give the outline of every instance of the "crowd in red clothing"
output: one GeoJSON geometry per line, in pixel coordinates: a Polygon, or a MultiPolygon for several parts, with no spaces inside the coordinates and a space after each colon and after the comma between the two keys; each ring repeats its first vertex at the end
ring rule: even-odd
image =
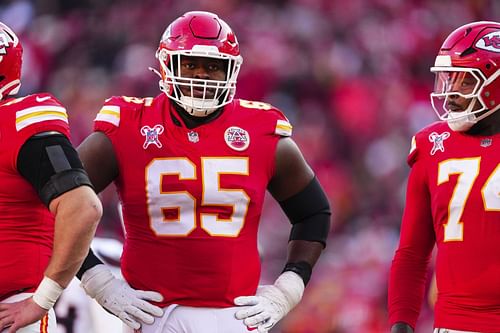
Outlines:
{"type": "MultiPolygon", "coordinates": [[[[287,333],[387,332],[386,291],[388,270],[397,242],[407,172],[406,158],[413,133],[436,119],[428,100],[434,78],[429,69],[443,39],[455,28],[467,22],[499,19],[500,3],[494,0],[444,1],[420,0],[276,0],[272,1],[228,0],[143,0],[27,1],[4,1],[0,6],[0,20],[10,26],[22,39],[25,52],[21,94],[46,90],[54,94],[69,110],[73,144],[77,144],[90,133],[94,117],[106,97],[113,95],[154,96],[159,93],[156,75],[147,69],[158,65],[154,56],[161,33],[172,19],[189,10],[208,10],[216,13],[230,24],[238,36],[244,61],[238,82],[237,97],[268,102],[282,109],[294,126],[294,137],[319,177],[331,200],[333,212],[333,226],[327,252],[316,267],[303,301],[281,324],[280,330],[287,333]]],[[[283,250],[288,238],[288,225],[278,206],[270,201],[263,217],[260,239],[263,262],[263,282],[270,282],[284,263],[283,250]]],[[[100,236],[120,237],[120,225],[113,190],[102,195],[106,212],[99,231],[100,236]]],[[[432,323],[430,311],[423,311],[419,328],[429,331],[432,323]]]]}

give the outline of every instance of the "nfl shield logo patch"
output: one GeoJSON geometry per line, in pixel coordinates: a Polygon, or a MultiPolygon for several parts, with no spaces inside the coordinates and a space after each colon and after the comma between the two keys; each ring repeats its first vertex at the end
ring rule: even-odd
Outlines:
{"type": "Polygon", "coordinates": [[[187,133],[188,139],[190,142],[195,143],[199,142],[199,137],[198,133],[194,131],[191,131],[187,133]]]}
{"type": "Polygon", "coordinates": [[[492,142],[492,139],[490,138],[484,138],[486,139],[482,139],[480,145],[482,147],[487,147],[491,146],[492,142]]]}
{"type": "Polygon", "coordinates": [[[227,145],[234,150],[238,151],[242,151],[248,148],[250,143],[250,139],[249,135],[247,131],[239,127],[233,126],[227,128],[224,134],[224,138],[227,145]]]}

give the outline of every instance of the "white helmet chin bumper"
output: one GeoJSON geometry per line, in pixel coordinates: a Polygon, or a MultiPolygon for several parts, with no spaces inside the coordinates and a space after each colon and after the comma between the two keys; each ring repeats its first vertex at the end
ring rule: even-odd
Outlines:
{"type": "Polygon", "coordinates": [[[217,109],[222,106],[215,100],[206,100],[206,99],[190,97],[182,95],[178,104],[182,107],[191,115],[197,117],[204,117],[211,113],[217,109]]]}
{"type": "Polygon", "coordinates": [[[464,114],[465,112],[449,112],[448,117],[444,120],[446,120],[450,128],[454,131],[466,131],[470,129],[477,121],[477,117],[473,114],[469,113],[464,114]]]}

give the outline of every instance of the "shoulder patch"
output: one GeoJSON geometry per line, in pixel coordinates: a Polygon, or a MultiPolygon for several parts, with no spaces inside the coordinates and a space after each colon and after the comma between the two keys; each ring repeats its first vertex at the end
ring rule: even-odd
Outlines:
{"type": "Polygon", "coordinates": [[[39,122],[54,120],[59,120],[68,123],[68,117],[65,108],[61,106],[51,105],[41,105],[39,106],[35,106],[23,109],[16,112],[16,130],[19,131],[26,127],[39,122]]]}
{"type": "Polygon", "coordinates": [[[431,155],[435,155],[435,154],[438,150],[442,152],[446,151],[445,150],[444,141],[450,137],[450,132],[446,131],[441,133],[432,132],[428,137],[429,141],[434,144],[430,152],[431,155]]]}
{"type": "Polygon", "coordinates": [[[120,122],[120,107],[116,105],[104,105],[100,110],[97,115],[94,121],[98,121],[107,122],[114,125],[118,127],[120,122]]]}
{"type": "Polygon", "coordinates": [[[289,122],[284,120],[278,119],[276,125],[275,130],[275,134],[282,136],[291,136],[292,134],[292,126],[289,122]]]}

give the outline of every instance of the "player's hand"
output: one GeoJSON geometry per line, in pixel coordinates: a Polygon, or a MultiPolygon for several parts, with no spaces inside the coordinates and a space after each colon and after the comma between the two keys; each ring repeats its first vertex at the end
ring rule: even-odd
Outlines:
{"type": "Polygon", "coordinates": [[[22,301],[11,303],[0,303],[0,332],[4,329],[8,328],[7,333],[13,333],[21,328],[34,323],[42,319],[47,314],[48,310],[44,309],[33,301],[32,296],[22,301]]]}
{"type": "Polygon", "coordinates": [[[119,318],[130,327],[137,330],[141,327],[141,323],[150,324],[154,323],[154,317],[162,317],[163,311],[161,308],[150,303],[147,301],[154,301],[158,302],[163,300],[162,294],[152,291],[148,291],[136,290],[130,287],[124,280],[116,278],[106,266],[101,264],[93,267],[84,273],[81,280],[81,285],[89,296],[95,299],[104,308],[119,318]]]}
{"type": "Polygon", "coordinates": [[[299,303],[302,297],[304,289],[304,284],[302,278],[294,272],[287,271],[280,275],[273,285],[269,285],[259,286],[255,296],[243,296],[237,297],[234,301],[237,306],[247,306],[235,313],[237,319],[243,320],[244,324],[250,328],[257,328],[259,333],[266,333],[293,308],[299,303]]]}

